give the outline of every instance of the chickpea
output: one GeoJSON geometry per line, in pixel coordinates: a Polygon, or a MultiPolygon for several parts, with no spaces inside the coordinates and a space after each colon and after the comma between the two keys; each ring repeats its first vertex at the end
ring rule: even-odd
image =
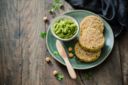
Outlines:
{"type": "Polygon", "coordinates": [[[47,22],[48,21],[48,17],[46,16],[44,17],[43,18],[44,22],[47,22]]]}
{"type": "Polygon", "coordinates": [[[73,58],[74,54],[73,56],[73,53],[69,53],[69,57],[72,58],[73,58]]]}
{"type": "Polygon", "coordinates": [[[48,64],[51,60],[50,57],[46,57],[46,59],[45,59],[48,64]]]}
{"type": "Polygon", "coordinates": [[[54,70],[53,73],[53,74],[55,77],[58,73],[58,71],[54,70]]]}
{"type": "Polygon", "coordinates": [[[72,51],[73,50],[71,46],[70,48],[69,46],[68,51],[72,51]]]}

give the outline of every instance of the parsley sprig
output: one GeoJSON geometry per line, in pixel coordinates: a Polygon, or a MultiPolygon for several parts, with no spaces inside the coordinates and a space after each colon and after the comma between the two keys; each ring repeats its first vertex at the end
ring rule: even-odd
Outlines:
{"type": "Polygon", "coordinates": [[[63,7],[63,4],[61,0],[52,0],[51,6],[51,10],[50,8],[49,12],[55,12],[55,11],[60,9],[61,7],[62,5],[63,7]]]}
{"type": "Polygon", "coordinates": [[[63,80],[64,76],[62,73],[59,73],[55,76],[57,80],[63,80]]]}
{"type": "Polygon", "coordinates": [[[45,32],[41,32],[40,35],[40,37],[44,39],[45,38],[47,33],[45,32]]]}
{"type": "Polygon", "coordinates": [[[54,51],[53,54],[55,55],[59,55],[58,51],[54,51]]]}

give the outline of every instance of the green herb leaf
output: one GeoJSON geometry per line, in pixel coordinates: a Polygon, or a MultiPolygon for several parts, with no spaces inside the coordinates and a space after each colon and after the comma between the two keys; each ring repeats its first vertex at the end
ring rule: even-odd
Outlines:
{"type": "Polygon", "coordinates": [[[56,55],[59,55],[58,51],[56,51],[52,52],[56,55]]]}
{"type": "Polygon", "coordinates": [[[56,76],[56,79],[59,80],[63,80],[64,76],[62,73],[58,73],[56,76]]]}
{"type": "Polygon", "coordinates": [[[61,1],[59,0],[53,0],[54,2],[59,3],[61,1]]]}
{"type": "Polygon", "coordinates": [[[60,9],[60,8],[63,4],[61,0],[53,0],[51,6],[51,10],[50,8],[49,12],[53,12],[60,9]]]}
{"type": "Polygon", "coordinates": [[[41,32],[40,35],[42,38],[45,38],[47,33],[45,32],[41,32]]]}

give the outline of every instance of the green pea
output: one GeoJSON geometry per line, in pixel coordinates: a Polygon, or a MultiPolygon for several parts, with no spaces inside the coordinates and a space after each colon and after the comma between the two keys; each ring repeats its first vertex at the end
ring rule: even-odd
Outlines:
{"type": "Polygon", "coordinates": [[[63,19],[59,20],[55,23],[53,27],[54,27],[54,30],[55,34],[61,38],[67,39],[73,36],[76,32],[77,27],[74,22],[70,19],[63,19]]]}

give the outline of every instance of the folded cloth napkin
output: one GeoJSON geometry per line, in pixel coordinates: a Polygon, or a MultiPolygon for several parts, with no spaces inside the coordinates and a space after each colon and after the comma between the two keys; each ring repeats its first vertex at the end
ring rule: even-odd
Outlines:
{"type": "Polygon", "coordinates": [[[65,0],[70,4],[71,4],[72,7],[76,9],[83,9],[92,11],[98,14],[102,17],[107,21],[108,21],[112,28],[115,36],[116,38],[122,31],[122,30],[127,28],[128,30],[128,4],[127,6],[128,2],[127,0],[65,0]]]}

